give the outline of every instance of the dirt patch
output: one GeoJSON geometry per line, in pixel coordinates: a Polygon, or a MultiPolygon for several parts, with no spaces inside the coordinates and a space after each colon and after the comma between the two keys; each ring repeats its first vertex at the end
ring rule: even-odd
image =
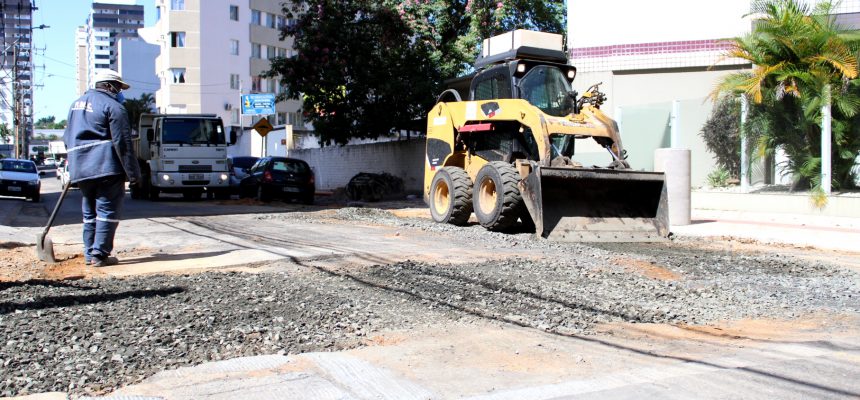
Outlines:
{"type": "Polygon", "coordinates": [[[636,273],[649,278],[660,280],[673,281],[681,279],[681,275],[661,266],[648,261],[625,257],[617,257],[612,259],[612,263],[621,267],[630,272],[636,273]]]}
{"type": "Polygon", "coordinates": [[[97,277],[105,274],[95,268],[86,265],[83,256],[69,253],[68,251],[61,251],[61,246],[55,247],[55,254],[59,262],[55,264],[50,264],[39,260],[36,254],[35,246],[17,243],[6,243],[0,244],[0,282],[12,282],[32,280],[70,280],[97,277]]]}

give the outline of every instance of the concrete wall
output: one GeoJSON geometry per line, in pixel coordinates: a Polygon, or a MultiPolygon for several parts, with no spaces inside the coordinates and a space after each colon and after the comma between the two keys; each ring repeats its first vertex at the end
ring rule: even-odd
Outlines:
{"type": "Polygon", "coordinates": [[[421,193],[423,184],[425,139],[418,139],[360,145],[338,146],[314,149],[290,150],[290,156],[304,160],[310,164],[316,175],[317,190],[327,191],[345,186],[353,176],[361,172],[379,173],[386,172],[399,177],[404,180],[404,186],[407,191],[421,193]]]}
{"type": "Polygon", "coordinates": [[[145,93],[153,94],[153,99],[160,86],[160,82],[155,70],[155,60],[160,53],[160,46],[148,43],[140,39],[120,39],[118,47],[119,51],[118,62],[119,66],[118,73],[132,86],[124,92],[127,99],[136,99],[145,93]]]}

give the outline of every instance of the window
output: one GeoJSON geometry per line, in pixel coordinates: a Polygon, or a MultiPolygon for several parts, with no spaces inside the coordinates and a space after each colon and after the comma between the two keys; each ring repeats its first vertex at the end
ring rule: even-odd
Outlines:
{"type": "Polygon", "coordinates": [[[504,73],[500,72],[485,78],[479,82],[477,84],[475,88],[475,100],[500,99],[511,98],[510,84],[504,73]]]}
{"type": "Polygon", "coordinates": [[[251,24],[254,25],[261,25],[261,12],[257,10],[252,10],[251,13],[251,24]]]}
{"type": "Polygon", "coordinates": [[[283,16],[277,16],[277,28],[280,29],[286,27],[286,18],[283,16]]]}
{"type": "Polygon", "coordinates": [[[240,41],[231,39],[230,42],[230,54],[233,55],[239,55],[239,42],[240,41]]]}
{"type": "Polygon", "coordinates": [[[234,5],[230,5],[229,8],[229,16],[230,20],[237,21],[239,20],[239,10],[238,6],[234,5]]]}
{"type": "Polygon", "coordinates": [[[169,70],[172,76],[172,83],[185,83],[185,79],[186,69],[184,68],[172,68],[169,70]]]}
{"type": "Polygon", "coordinates": [[[171,43],[171,47],[179,47],[177,48],[185,47],[185,32],[172,32],[170,33],[171,43]]]}
{"type": "Polygon", "coordinates": [[[160,6],[156,6],[156,21],[160,21],[161,17],[161,8],[160,6]]]}
{"type": "Polygon", "coordinates": [[[256,43],[252,43],[252,52],[251,57],[254,58],[261,58],[261,45],[256,43]]]}
{"type": "Polygon", "coordinates": [[[230,74],[230,89],[240,89],[240,79],[238,74],[230,74]]]}
{"type": "Polygon", "coordinates": [[[275,93],[276,87],[276,80],[274,79],[267,79],[267,93],[275,93]]]}
{"type": "Polygon", "coordinates": [[[283,125],[287,124],[287,114],[283,112],[279,112],[278,114],[277,112],[277,124],[279,125],[283,125]]]}
{"type": "Polygon", "coordinates": [[[267,27],[272,28],[276,28],[276,18],[275,14],[267,13],[266,24],[267,27]]]}
{"type": "Polygon", "coordinates": [[[252,78],[252,86],[251,91],[254,92],[260,92],[261,90],[261,77],[259,76],[255,76],[253,77],[252,78]]]}
{"type": "Polygon", "coordinates": [[[275,58],[276,56],[276,47],[272,46],[267,46],[267,59],[269,59],[270,60],[275,58]]]}
{"type": "Polygon", "coordinates": [[[279,48],[278,51],[278,57],[282,58],[286,58],[287,52],[287,50],[283,48],[279,48]]]}
{"type": "Polygon", "coordinates": [[[185,1],[183,0],[171,0],[171,10],[185,10],[185,1]]]}
{"type": "Polygon", "coordinates": [[[555,116],[561,116],[566,115],[571,112],[572,103],[565,94],[570,90],[570,86],[560,69],[555,67],[539,66],[534,68],[522,78],[519,85],[521,93],[521,97],[547,114],[555,116]]]}
{"type": "Polygon", "coordinates": [[[239,115],[240,111],[238,107],[237,108],[233,108],[231,111],[231,124],[238,124],[240,116],[239,115]]]}

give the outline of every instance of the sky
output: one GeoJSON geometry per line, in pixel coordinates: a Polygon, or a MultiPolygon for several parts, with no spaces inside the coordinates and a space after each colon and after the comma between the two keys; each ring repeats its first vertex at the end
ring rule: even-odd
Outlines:
{"type": "MultiPolygon", "coordinates": [[[[78,26],[84,25],[92,7],[93,0],[35,0],[35,4],[38,9],[34,11],[33,26],[46,25],[50,28],[34,29],[33,36],[35,50],[33,63],[36,67],[33,74],[35,87],[33,95],[34,109],[34,121],[44,117],[55,116],[57,121],[66,119],[70,104],[76,99],[75,60],[75,33],[78,26]]],[[[137,0],[137,4],[144,5],[146,27],[152,26],[155,21],[155,13],[154,0],[137,0]]],[[[111,0],[104,0],[107,4],[111,0]]]]}

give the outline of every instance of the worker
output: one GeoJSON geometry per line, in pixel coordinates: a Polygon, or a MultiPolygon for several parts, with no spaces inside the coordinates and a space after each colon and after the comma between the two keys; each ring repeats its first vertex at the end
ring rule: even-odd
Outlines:
{"type": "Polygon", "coordinates": [[[82,196],[84,258],[86,264],[101,267],[117,264],[119,259],[111,255],[125,192],[125,181],[133,185],[140,179],[140,171],[132,145],[131,128],[127,112],[123,105],[123,91],[131,88],[116,71],[100,70],[94,77],[95,87],[87,91],[71,105],[63,139],[67,148],[68,166],[70,182],[77,183],[82,196]]]}

